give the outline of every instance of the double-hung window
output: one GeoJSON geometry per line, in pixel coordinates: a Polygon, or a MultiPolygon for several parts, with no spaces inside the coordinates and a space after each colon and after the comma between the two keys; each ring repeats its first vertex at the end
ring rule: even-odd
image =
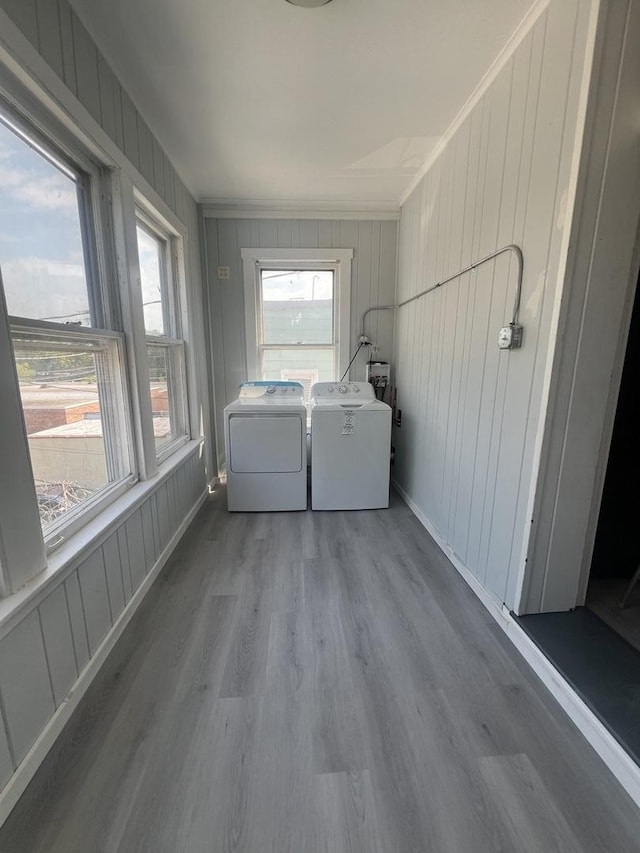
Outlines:
{"type": "Polygon", "coordinates": [[[185,351],[181,333],[176,243],[177,237],[168,231],[146,211],[139,208],[137,212],[136,230],[140,271],[140,284],[146,341],[148,376],[156,454],[159,461],[163,460],[188,439],[185,351]]]}
{"type": "Polygon", "coordinates": [[[298,380],[304,385],[307,398],[310,386],[316,382],[338,380],[348,364],[351,250],[276,250],[242,249],[245,274],[245,299],[248,379],[298,380]]]}
{"type": "Polygon", "coordinates": [[[51,545],[72,532],[130,485],[135,467],[124,368],[123,338],[112,321],[110,304],[104,293],[104,253],[99,255],[94,225],[97,215],[100,176],[97,167],[53,143],[0,104],[0,270],[5,304],[9,317],[14,357],[35,488],[45,542],[51,545]]]}

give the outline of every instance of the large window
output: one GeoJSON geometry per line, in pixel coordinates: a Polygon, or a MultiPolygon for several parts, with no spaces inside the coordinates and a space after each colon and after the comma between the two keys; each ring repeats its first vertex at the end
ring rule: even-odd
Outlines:
{"type": "Polygon", "coordinates": [[[48,544],[58,542],[129,484],[134,468],[124,376],[123,339],[110,323],[100,284],[97,247],[93,230],[92,182],[100,179],[97,171],[76,162],[0,106],[0,268],[11,331],[24,420],[43,533],[48,544]]]}
{"type": "Polygon", "coordinates": [[[307,394],[311,385],[319,381],[334,381],[340,378],[348,362],[350,268],[352,250],[263,250],[243,249],[242,254],[245,267],[245,302],[246,312],[248,379],[296,380],[302,382],[307,394]]]}
{"type": "Polygon", "coordinates": [[[147,363],[155,445],[158,459],[162,460],[187,440],[187,413],[185,355],[179,320],[179,292],[177,286],[177,274],[172,247],[176,238],[145,212],[139,209],[137,217],[137,240],[140,269],[140,281],[146,342],[147,363]]]}

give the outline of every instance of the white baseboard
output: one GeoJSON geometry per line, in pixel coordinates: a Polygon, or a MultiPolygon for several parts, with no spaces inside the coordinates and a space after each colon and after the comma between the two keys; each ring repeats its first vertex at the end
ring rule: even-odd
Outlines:
{"type": "Polygon", "coordinates": [[[476,578],[443,540],[438,531],[415,503],[395,480],[393,485],[397,492],[490,613],[525,660],[636,804],[640,807],[640,767],[623,748],[512,616],[509,611],[484,589],[476,578]]]}
{"type": "Polygon", "coordinates": [[[208,487],[198,499],[168,543],[94,654],[80,674],[73,686],[21,763],[16,769],[10,780],[0,794],[0,827],[4,823],[60,734],[105,661],[110,652],[140,605],[149,589],[169,558],[209,493],[208,487]]]}

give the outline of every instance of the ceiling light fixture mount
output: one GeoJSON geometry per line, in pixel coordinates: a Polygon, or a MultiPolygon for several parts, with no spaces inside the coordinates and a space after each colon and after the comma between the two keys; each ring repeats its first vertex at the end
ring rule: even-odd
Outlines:
{"type": "Polygon", "coordinates": [[[296,6],[309,8],[322,6],[328,4],[332,0],[286,0],[286,2],[296,6]]]}

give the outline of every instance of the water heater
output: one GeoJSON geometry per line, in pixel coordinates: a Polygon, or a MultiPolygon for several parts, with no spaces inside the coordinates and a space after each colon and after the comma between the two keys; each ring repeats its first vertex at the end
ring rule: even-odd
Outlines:
{"type": "Polygon", "coordinates": [[[390,363],[382,361],[369,361],[366,365],[366,381],[373,385],[377,399],[383,400],[385,392],[390,380],[390,363]]]}

